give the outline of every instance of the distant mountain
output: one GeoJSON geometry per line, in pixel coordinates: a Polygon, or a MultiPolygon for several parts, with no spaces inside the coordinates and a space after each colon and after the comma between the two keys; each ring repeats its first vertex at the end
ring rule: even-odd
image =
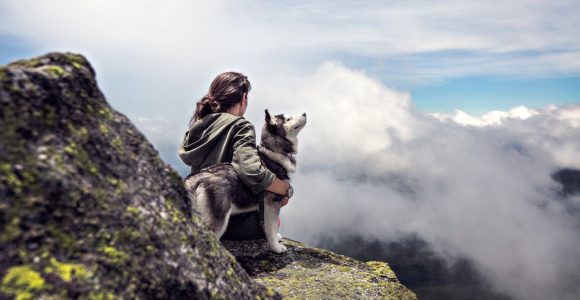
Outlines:
{"type": "Polygon", "coordinates": [[[331,239],[322,239],[318,246],[364,261],[387,261],[398,276],[402,283],[416,293],[419,299],[442,299],[503,300],[510,299],[509,297],[493,290],[491,285],[477,270],[472,262],[466,258],[461,258],[448,262],[431,250],[428,243],[414,235],[392,242],[386,242],[375,240],[366,240],[358,236],[349,236],[339,240],[331,239]]]}
{"type": "Polygon", "coordinates": [[[564,168],[554,173],[552,176],[553,179],[562,185],[562,189],[561,192],[565,195],[574,195],[580,192],[580,170],[573,169],[569,168],[564,168]]]}

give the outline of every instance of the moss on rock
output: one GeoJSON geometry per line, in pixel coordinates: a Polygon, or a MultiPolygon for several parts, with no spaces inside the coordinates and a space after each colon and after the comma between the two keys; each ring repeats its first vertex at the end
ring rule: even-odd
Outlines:
{"type": "Polygon", "coordinates": [[[8,269],[0,285],[0,292],[14,297],[14,299],[23,300],[31,299],[36,296],[46,288],[45,281],[40,274],[27,265],[22,265],[18,266],[14,266],[8,269]]]}
{"type": "Polygon", "coordinates": [[[279,256],[269,251],[263,240],[245,241],[223,241],[224,245],[228,248],[251,276],[258,282],[278,292],[288,299],[417,299],[416,295],[400,283],[393,271],[389,268],[388,264],[383,262],[372,262],[364,263],[326,250],[309,247],[301,243],[286,239],[282,242],[288,247],[289,251],[279,256]]]}

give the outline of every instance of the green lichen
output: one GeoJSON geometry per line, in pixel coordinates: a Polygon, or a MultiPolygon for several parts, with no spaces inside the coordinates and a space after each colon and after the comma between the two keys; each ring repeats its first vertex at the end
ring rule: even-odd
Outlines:
{"type": "Polygon", "coordinates": [[[46,267],[44,271],[47,273],[54,273],[60,277],[64,282],[69,282],[74,279],[82,280],[86,280],[89,276],[89,272],[85,266],[81,264],[66,263],[60,262],[54,258],[50,258],[50,266],[46,267]]]}
{"type": "Polygon", "coordinates": [[[116,191],[115,189],[115,194],[119,196],[124,194],[126,189],[126,184],[122,181],[118,181],[116,191]]]}
{"type": "Polygon", "coordinates": [[[0,180],[5,181],[7,184],[10,190],[12,190],[16,195],[20,195],[22,193],[23,189],[23,184],[22,182],[16,174],[12,171],[12,167],[10,164],[6,163],[2,163],[1,165],[0,163],[0,180]]]}
{"type": "Polygon", "coordinates": [[[101,248],[101,252],[103,252],[108,258],[111,263],[115,265],[119,265],[124,264],[128,261],[129,261],[129,255],[124,252],[119,250],[114,247],[110,246],[105,247],[101,248]]]}
{"type": "Polygon", "coordinates": [[[87,140],[88,142],[89,134],[88,129],[85,127],[76,128],[73,124],[69,123],[68,122],[67,126],[72,135],[77,138],[80,143],[85,143],[87,140]]]}
{"type": "Polygon", "coordinates": [[[1,283],[0,290],[3,293],[14,297],[15,299],[20,300],[32,299],[39,292],[46,288],[45,281],[40,274],[27,265],[22,265],[9,268],[1,283]]]}
{"type": "Polygon", "coordinates": [[[162,160],[159,155],[158,153],[154,158],[154,163],[157,164],[162,164],[162,160]]]}
{"type": "Polygon", "coordinates": [[[100,292],[96,292],[98,293],[90,293],[88,297],[89,300],[108,300],[121,299],[121,297],[116,296],[112,293],[108,292],[106,293],[100,292]]]}
{"type": "Polygon", "coordinates": [[[73,142],[64,147],[64,151],[67,153],[71,155],[76,155],[77,151],[78,151],[77,147],[78,147],[75,142],[73,142]]]}
{"type": "Polygon", "coordinates": [[[13,240],[20,236],[22,232],[19,226],[20,222],[19,218],[15,217],[3,228],[1,229],[0,238],[0,243],[4,244],[13,240]]]}
{"type": "Polygon", "coordinates": [[[139,214],[139,209],[137,207],[131,206],[127,206],[126,211],[130,214],[134,216],[140,215],[139,214]]]}
{"type": "Polygon", "coordinates": [[[106,136],[109,133],[109,129],[107,125],[103,123],[99,123],[99,130],[101,133],[102,134],[106,136]]]}
{"type": "Polygon", "coordinates": [[[121,138],[117,135],[118,136],[115,136],[111,142],[111,144],[116,151],[121,153],[125,152],[125,149],[124,144],[121,138]]]}
{"type": "Polygon", "coordinates": [[[228,276],[232,277],[235,273],[233,269],[233,268],[230,267],[230,269],[229,267],[226,273],[228,276]]]}
{"type": "Polygon", "coordinates": [[[49,105],[45,107],[45,117],[44,119],[48,125],[55,126],[57,123],[59,118],[54,107],[49,105]]]}
{"type": "Polygon", "coordinates": [[[176,200],[170,197],[166,199],[165,203],[167,204],[167,208],[169,211],[171,217],[171,221],[174,223],[183,222],[188,221],[183,213],[183,212],[176,207],[176,200]]]}
{"type": "Polygon", "coordinates": [[[98,114],[99,112],[99,115],[107,119],[107,120],[111,120],[113,117],[113,115],[111,109],[105,106],[103,108],[99,109],[98,114]]]}
{"type": "Polygon", "coordinates": [[[98,175],[98,171],[96,167],[93,165],[92,165],[88,167],[88,171],[92,174],[94,175],[98,175]]]}
{"type": "Polygon", "coordinates": [[[48,227],[48,231],[50,235],[54,237],[59,248],[60,249],[69,252],[73,252],[75,249],[76,239],[72,236],[61,231],[58,227],[58,226],[53,225],[48,227]]]}
{"type": "Polygon", "coordinates": [[[78,69],[87,64],[87,61],[81,56],[76,54],[66,53],[64,55],[67,61],[69,61],[74,67],[78,69]]]}
{"type": "Polygon", "coordinates": [[[7,73],[8,73],[6,69],[4,68],[0,68],[0,80],[5,80],[3,79],[7,78],[7,73]]]}
{"type": "Polygon", "coordinates": [[[44,66],[41,70],[45,71],[47,73],[51,76],[57,78],[62,77],[66,75],[66,72],[62,67],[54,65],[50,65],[48,66],[44,66]]]}
{"type": "Polygon", "coordinates": [[[80,166],[86,170],[90,173],[94,175],[98,175],[98,170],[90,158],[88,154],[84,149],[74,142],[70,142],[64,149],[65,153],[69,154],[73,158],[75,159],[79,166],[80,166]]]}
{"type": "Polygon", "coordinates": [[[107,176],[107,180],[111,185],[116,186],[119,184],[119,180],[113,177],[109,176],[107,176]]]}
{"type": "Polygon", "coordinates": [[[372,270],[372,273],[377,276],[381,278],[387,278],[391,280],[398,280],[395,273],[392,270],[387,263],[383,262],[375,261],[371,261],[366,263],[372,270]]]}
{"type": "Polygon", "coordinates": [[[40,58],[30,58],[32,59],[20,60],[16,61],[9,64],[9,66],[21,66],[29,68],[35,68],[43,64],[43,63],[40,58]]]}
{"type": "Polygon", "coordinates": [[[267,288],[266,295],[270,297],[274,297],[276,295],[276,291],[273,289],[269,287],[265,287],[267,288]]]}

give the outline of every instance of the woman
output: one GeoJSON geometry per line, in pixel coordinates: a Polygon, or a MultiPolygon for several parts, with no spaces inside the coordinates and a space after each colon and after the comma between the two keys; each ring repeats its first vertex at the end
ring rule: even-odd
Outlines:
{"type": "MultiPolygon", "coordinates": [[[[195,173],[202,169],[218,163],[231,162],[240,180],[257,196],[264,191],[269,191],[284,196],[288,195],[290,185],[286,182],[275,177],[273,173],[262,165],[256,146],[256,136],[254,127],[250,122],[243,118],[248,104],[248,93],[251,89],[251,85],[247,77],[240,73],[232,72],[227,72],[219,75],[212,82],[208,92],[197,104],[196,111],[190,121],[190,126],[179,149],[179,155],[183,162],[191,167],[191,173],[195,173]]],[[[262,230],[259,226],[259,216],[256,212],[231,217],[224,239],[238,239],[255,238],[263,236],[262,230]]],[[[288,202],[288,198],[283,198],[282,207],[288,202]]]]}

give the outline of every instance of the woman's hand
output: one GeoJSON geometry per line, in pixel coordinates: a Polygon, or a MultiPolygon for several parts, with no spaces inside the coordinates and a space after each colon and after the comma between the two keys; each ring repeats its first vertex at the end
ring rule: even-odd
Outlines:
{"type": "Polygon", "coordinates": [[[284,197],[281,202],[281,206],[279,207],[283,207],[287,205],[289,201],[289,198],[285,197],[284,197]]]}
{"type": "Polygon", "coordinates": [[[268,191],[273,192],[282,196],[286,196],[286,194],[290,185],[286,182],[277,178],[275,178],[271,185],[267,188],[268,191]]]}

